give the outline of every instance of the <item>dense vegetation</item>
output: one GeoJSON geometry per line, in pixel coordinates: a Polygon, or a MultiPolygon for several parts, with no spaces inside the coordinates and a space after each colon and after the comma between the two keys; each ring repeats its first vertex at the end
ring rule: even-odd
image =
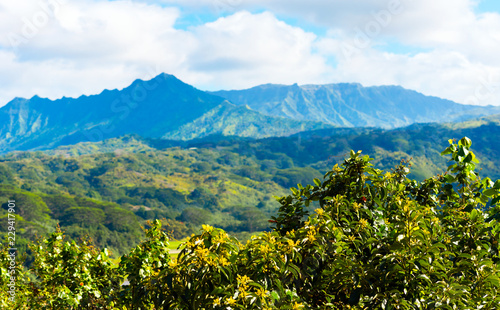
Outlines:
{"type": "MultiPolygon", "coordinates": [[[[0,185],[0,198],[3,203],[1,220],[7,223],[8,217],[8,200],[14,200],[18,206],[16,224],[16,246],[20,252],[29,254],[26,264],[30,264],[32,259],[31,252],[27,246],[28,240],[32,241],[41,236],[45,236],[55,231],[58,224],[63,227],[68,238],[76,240],[85,236],[91,237],[97,247],[107,247],[116,254],[125,253],[139,242],[143,236],[138,220],[134,213],[122,208],[116,204],[65,195],[52,195],[36,194],[7,185],[0,185]]],[[[2,231],[7,232],[7,225],[2,225],[2,231]]]]}
{"type": "MultiPolygon", "coordinates": [[[[477,169],[484,169],[490,178],[500,178],[500,171],[497,159],[500,155],[500,129],[498,117],[490,117],[456,125],[423,124],[401,129],[386,131],[378,129],[332,129],[308,132],[285,138],[272,138],[257,140],[213,136],[208,139],[180,142],[164,140],[144,139],[138,136],[130,136],[93,143],[82,143],[45,152],[20,152],[8,154],[0,158],[0,195],[3,200],[0,216],[6,217],[6,198],[16,196],[23,206],[23,216],[20,220],[19,247],[26,251],[28,240],[34,241],[36,236],[49,236],[58,223],[70,240],[89,236],[99,248],[108,247],[114,257],[127,253],[144,236],[139,227],[149,220],[161,219],[177,240],[196,232],[202,224],[208,224],[229,232],[244,241],[254,232],[268,229],[267,219],[276,213],[280,206],[272,197],[284,195],[287,189],[308,182],[341,161],[350,149],[362,149],[374,156],[373,164],[379,168],[387,170],[404,160],[412,159],[413,166],[409,177],[420,181],[444,170],[447,162],[439,154],[445,146],[439,137],[465,135],[474,138],[477,155],[484,159],[477,169]]],[[[27,264],[33,259],[31,253],[27,264]]],[[[0,231],[5,232],[3,224],[0,231]]]]}
{"type": "MultiPolygon", "coordinates": [[[[471,149],[471,140],[464,138],[457,142],[451,140],[443,155],[451,155],[451,163],[446,172],[419,182],[408,178],[409,165],[403,162],[389,172],[373,168],[371,158],[353,150],[347,159],[310,185],[292,188],[292,194],[279,198],[280,208],[274,220],[274,230],[253,237],[244,245],[222,230],[206,225],[181,246],[181,252],[175,260],[170,257],[167,246],[169,239],[159,220],[151,223],[144,240],[121,258],[118,268],[111,266],[107,251],[94,248],[87,239],[79,243],[64,241],[63,233],[58,230],[31,246],[35,259],[31,271],[27,272],[18,265],[16,282],[18,293],[16,301],[20,308],[35,309],[305,309],[497,309],[500,302],[500,259],[499,252],[500,230],[500,181],[480,178],[475,170],[478,161],[471,149]],[[130,285],[120,285],[126,277],[130,285]]],[[[8,277],[6,269],[1,268],[2,306],[8,306],[8,277]]],[[[5,249],[0,256],[2,266],[7,266],[9,259],[5,249]]]]}
{"type": "MultiPolygon", "coordinates": [[[[82,156],[69,157],[40,153],[14,153],[3,157],[0,163],[1,182],[5,185],[0,185],[0,197],[5,201],[15,198],[22,207],[22,218],[18,219],[21,230],[19,234],[23,244],[28,240],[34,240],[35,234],[43,236],[53,232],[57,223],[72,240],[88,235],[93,239],[97,246],[110,248],[115,255],[121,255],[137,244],[142,236],[139,226],[148,220],[161,219],[173,232],[173,238],[181,239],[197,231],[201,224],[210,224],[238,234],[243,238],[253,232],[267,229],[269,217],[276,212],[279,205],[271,196],[285,194],[285,187],[311,179],[319,174],[315,169],[304,167],[293,167],[291,160],[284,155],[277,154],[275,160],[266,162],[266,168],[261,167],[264,163],[252,157],[241,156],[229,150],[195,149],[170,148],[163,151],[153,149],[145,150],[138,146],[131,152],[100,153],[82,156]]],[[[7,203],[0,210],[1,217],[7,217],[7,203]]],[[[3,225],[1,231],[7,231],[3,225]]]]}

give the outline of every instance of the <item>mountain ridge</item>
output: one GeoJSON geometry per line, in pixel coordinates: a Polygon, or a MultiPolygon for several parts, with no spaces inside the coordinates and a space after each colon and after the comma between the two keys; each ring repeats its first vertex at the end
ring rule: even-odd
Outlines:
{"type": "Polygon", "coordinates": [[[495,106],[488,106],[484,107],[463,105],[449,100],[423,94],[394,85],[365,87],[358,83],[337,83],[320,85],[308,84],[300,86],[296,84],[291,85],[273,84],[265,84],[242,90],[216,91],[211,93],[225,98],[238,105],[248,105],[253,109],[267,115],[276,116],[283,116],[299,120],[312,120],[324,122],[343,127],[373,127],[389,128],[402,127],[417,122],[428,122],[461,121],[466,119],[500,112],[500,108],[495,106]]]}
{"type": "Polygon", "coordinates": [[[273,117],[273,125],[266,122],[266,116],[246,106],[238,106],[226,101],[225,101],[192,122],[181,126],[178,130],[165,134],[162,138],[174,140],[191,140],[200,137],[219,133],[225,136],[235,136],[256,138],[256,139],[275,136],[285,136],[308,130],[333,127],[333,126],[319,122],[311,121],[300,121],[282,117],[273,117]]]}
{"type": "Polygon", "coordinates": [[[158,138],[171,136],[183,140],[201,137],[210,134],[224,134],[257,137],[290,135],[302,130],[331,127],[317,122],[304,122],[262,115],[258,112],[228,103],[226,99],[200,90],[181,81],[172,75],[162,74],[148,81],[137,79],[130,85],[122,89],[105,90],[95,95],[83,95],[77,98],[69,98],[65,97],[55,100],[34,96],[30,99],[16,98],[0,109],[0,138],[0,153],[18,150],[29,150],[46,149],[88,141],[94,142],[129,134],[137,134],[145,137],[158,138]],[[212,113],[217,107],[226,114],[222,115],[212,113]],[[196,128],[198,124],[203,123],[204,128],[196,128]]]}
{"type": "Polygon", "coordinates": [[[17,150],[34,150],[51,149],[63,145],[70,145],[87,141],[94,142],[130,134],[136,134],[148,138],[163,138],[185,140],[200,138],[210,135],[237,136],[256,138],[291,135],[303,131],[336,127],[368,127],[391,128],[402,127],[418,122],[462,121],[479,116],[500,113],[500,107],[482,107],[461,105],[452,101],[424,95],[398,86],[379,86],[365,87],[357,83],[347,83],[316,85],[286,85],[266,84],[243,90],[205,92],[183,82],[172,75],[163,73],[148,81],[137,79],[123,89],[104,90],[97,95],[83,95],[77,98],[64,97],[54,100],[34,96],[30,99],[16,98],[0,109],[0,154],[17,150]]]}

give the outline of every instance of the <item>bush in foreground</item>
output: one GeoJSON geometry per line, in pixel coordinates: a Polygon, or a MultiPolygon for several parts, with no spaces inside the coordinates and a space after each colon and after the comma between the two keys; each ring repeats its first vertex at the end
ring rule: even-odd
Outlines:
{"type": "MultiPolygon", "coordinates": [[[[156,220],[147,232],[147,239],[122,258],[118,268],[112,268],[105,251],[98,251],[87,244],[63,243],[58,232],[33,248],[36,258],[31,280],[21,275],[17,284],[20,289],[33,288],[18,295],[17,303],[32,309],[126,309],[497,309],[500,302],[500,268],[499,264],[500,214],[497,204],[500,199],[500,181],[479,178],[474,170],[477,160],[470,150],[471,140],[464,138],[456,143],[452,140],[442,155],[451,155],[451,163],[446,173],[418,182],[408,179],[409,165],[404,162],[389,173],[372,168],[369,157],[352,151],[349,158],[326,174],[323,181],[315,179],[313,185],[293,187],[291,195],[279,198],[281,208],[273,221],[275,226],[272,232],[255,236],[244,246],[222,230],[207,226],[181,246],[181,252],[175,260],[171,258],[167,249],[168,237],[156,220]],[[131,284],[124,286],[116,285],[126,278],[131,284]]],[[[2,267],[0,284],[4,289],[7,284],[6,270],[2,267]]],[[[3,293],[2,302],[8,305],[8,296],[3,293]]]]}

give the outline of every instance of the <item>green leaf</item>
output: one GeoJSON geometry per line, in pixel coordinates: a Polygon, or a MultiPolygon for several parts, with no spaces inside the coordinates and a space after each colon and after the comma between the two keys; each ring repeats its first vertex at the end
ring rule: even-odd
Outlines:
{"type": "Polygon", "coordinates": [[[460,162],[464,161],[466,156],[468,156],[470,152],[469,151],[468,149],[462,146],[461,148],[460,146],[458,153],[459,157],[458,157],[460,162]]]}
{"type": "Polygon", "coordinates": [[[276,300],[276,301],[280,299],[280,298],[277,292],[276,291],[272,291],[271,293],[271,297],[275,300],[276,300]]]}
{"type": "MultiPolygon", "coordinates": [[[[453,152],[451,148],[452,147],[449,147],[447,148],[442,152],[441,153],[442,156],[450,154],[454,153],[453,152]]],[[[451,139],[450,141],[452,141],[451,139]]]]}
{"type": "Polygon", "coordinates": [[[491,206],[493,206],[500,201],[500,196],[496,196],[498,197],[493,198],[491,202],[491,206]]]}
{"type": "Polygon", "coordinates": [[[470,214],[470,218],[472,221],[476,221],[480,216],[481,218],[481,215],[479,211],[475,209],[473,209],[470,214]]]}
{"type": "Polygon", "coordinates": [[[471,139],[468,138],[468,137],[464,137],[457,143],[461,146],[463,146],[468,149],[469,148],[471,147],[472,143],[471,139]]]}
{"type": "Polygon", "coordinates": [[[451,176],[453,175],[446,174],[444,177],[445,181],[448,183],[453,183],[455,181],[455,177],[451,176]]]}
{"type": "Polygon", "coordinates": [[[497,276],[493,274],[492,274],[488,276],[485,281],[490,283],[492,285],[498,288],[500,287],[500,278],[497,276]]]}
{"type": "Polygon", "coordinates": [[[321,187],[321,181],[317,178],[316,178],[313,180],[316,186],[321,187]]]}
{"type": "Polygon", "coordinates": [[[483,191],[483,195],[490,197],[498,193],[498,190],[494,188],[491,188],[483,191]]]}

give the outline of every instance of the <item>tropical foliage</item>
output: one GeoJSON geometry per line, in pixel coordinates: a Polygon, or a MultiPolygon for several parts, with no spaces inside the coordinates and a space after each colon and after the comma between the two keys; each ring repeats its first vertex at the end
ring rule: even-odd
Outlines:
{"type": "MultiPolygon", "coordinates": [[[[471,139],[464,138],[457,142],[451,140],[443,155],[451,155],[450,164],[446,172],[420,182],[407,178],[411,165],[404,161],[389,172],[373,168],[370,157],[352,151],[349,157],[326,174],[323,180],[314,179],[314,184],[292,188],[292,194],[278,198],[280,205],[278,214],[271,220],[274,224],[273,230],[254,236],[244,245],[221,229],[203,224],[202,230],[182,244],[177,258],[171,258],[167,247],[169,240],[159,221],[151,222],[146,232],[146,239],[121,258],[118,266],[112,265],[106,251],[92,247],[86,238],[79,243],[65,241],[59,229],[48,238],[31,245],[34,256],[33,268],[29,271],[18,268],[18,306],[32,309],[351,309],[497,309],[500,302],[500,261],[499,250],[500,228],[500,182],[480,178],[475,170],[478,161],[471,149],[471,139]],[[125,285],[120,285],[125,278],[129,282],[125,285]]],[[[1,268],[0,286],[5,293],[9,280],[5,269],[1,268]]],[[[2,251],[2,267],[9,260],[2,251]]],[[[2,302],[8,305],[8,295],[3,293],[2,302]]]]}

